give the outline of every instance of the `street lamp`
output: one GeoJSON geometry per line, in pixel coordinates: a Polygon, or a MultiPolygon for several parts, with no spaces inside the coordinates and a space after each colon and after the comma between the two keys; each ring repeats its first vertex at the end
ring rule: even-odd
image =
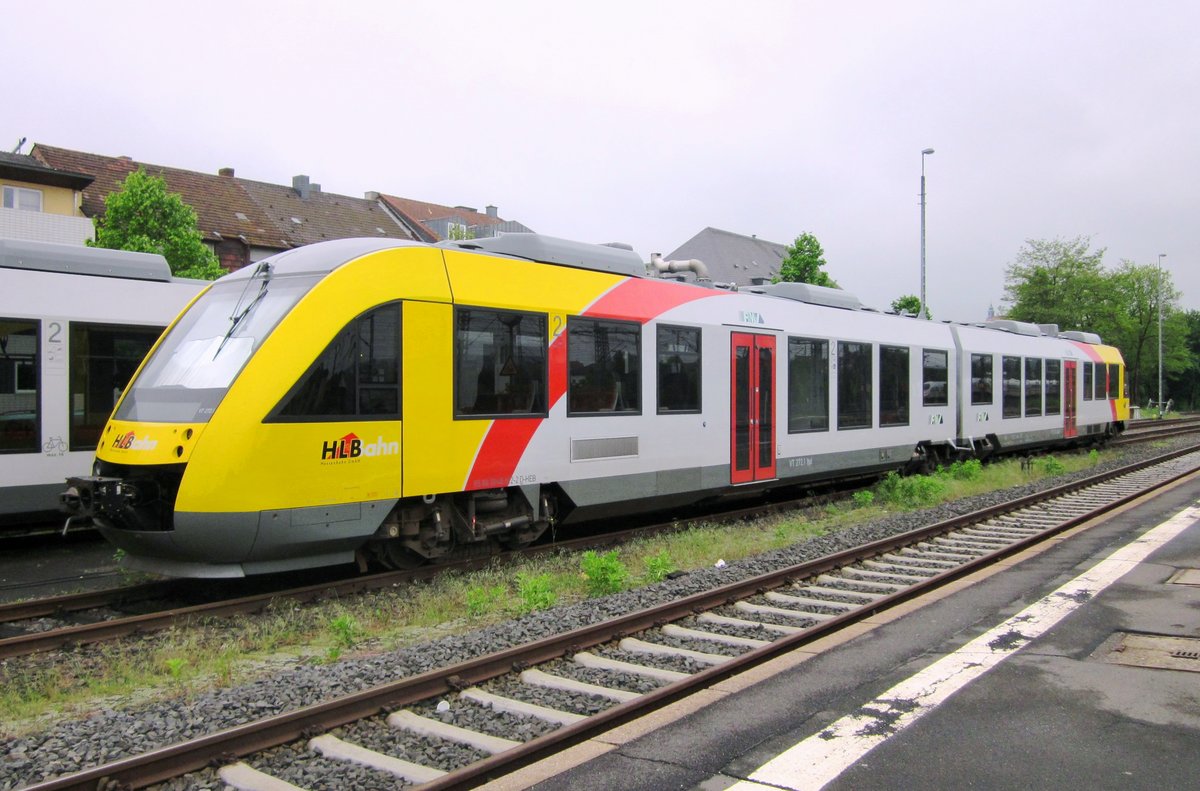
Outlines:
{"type": "Polygon", "coordinates": [[[925,221],[926,199],[924,166],[925,156],[934,154],[934,149],[926,148],[921,151],[922,156],[921,161],[920,203],[921,207],[921,237],[920,242],[921,246],[920,299],[920,307],[918,315],[920,319],[927,319],[926,298],[926,288],[925,221]]]}
{"type": "Polygon", "coordinates": [[[1158,405],[1160,419],[1162,416],[1164,403],[1163,398],[1163,312],[1162,301],[1163,297],[1162,288],[1162,261],[1166,254],[1158,254],[1158,262],[1156,296],[1157,296],[1158,317],[1158,405]]]}

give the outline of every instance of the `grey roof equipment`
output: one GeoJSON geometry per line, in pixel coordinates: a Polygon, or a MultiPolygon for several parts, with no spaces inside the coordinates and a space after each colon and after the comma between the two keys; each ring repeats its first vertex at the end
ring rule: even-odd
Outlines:
{"type": "Polygon", "coordinates": [[[86,275],[170,282],[172,277],[168,263],[161,255],[127,251],[11,239],[0,239],[0,267],[86,275]]]}
{"type": "Polygon", "coordinates": [[[475,250],[522,259],[565,266],[602,271],[633,277],[645,277],[647,267],[639,255],[631,250],[609,245],[582,243],[539,234],[525,233],[512,233],[495,237],[467,240],[441,242],[434,246],[452,249],[475,250]]]}
{"type": "Polygon", "coordinates": [[[812,304],[851,310],[863,310],[862,304],[856,296],[844,290],[802,283],[782,282],[773,284],[739,289],[740,291],[777,297],[812,304]]]}

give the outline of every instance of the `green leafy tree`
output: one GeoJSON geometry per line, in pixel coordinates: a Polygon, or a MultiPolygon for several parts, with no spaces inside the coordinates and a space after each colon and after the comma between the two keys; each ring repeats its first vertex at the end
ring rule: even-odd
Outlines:
{"type": "MultiPolygon", "coordinates": [[[[898,313],[902,312],[917,316],[920,314],[920,298],[915,295],[904,295],[894,300],[891,304],[892,311],[898,313]]],[[[926,304],[926,317],[931,320],[933,319],[932,312],[926,304]]]]}
{"type": "Polygon", "coordinates": [[[779,273],[774,282],[795,282],[837,288],[837,284],[824,270],[826,263],[822,246],[813,234],[806,232],[796,238],[793,244],[787,248],[787,254],[782,260],[779,273]]]}
{"type": "Polygon", "coordinates": [[[148,175],[141,168],[124,179],[120,189],[105,197],[105,215],[95,217],[96,239],[90,246],[162,254],[175,276],[211,280],[225,274],[215,255],[204,243],[198,230],[196,212],[176,193],[168,193],[164,178],[148,175]]]}
{"type": "Polygon", "coordinates": [[[1077,237],[1071,240],[1028,240],[1007,272],[1006,299],[1011,305],[1007,317],[1018,321],[1058,324],[1062,330],[1098,331],[1097,327],[1113,312],[1105,287],[1102,265],[1103,249],[1091,250],[1089,237],[1077,237]]]}
{"type": "Polygon", "coordinates": [[[1184,336],[1182,365],[1167,377],[1167,387],[1178,408],[1193,410],[1200,404],[1200,311],[1191,310],[1178,315],[1184,336]]]}

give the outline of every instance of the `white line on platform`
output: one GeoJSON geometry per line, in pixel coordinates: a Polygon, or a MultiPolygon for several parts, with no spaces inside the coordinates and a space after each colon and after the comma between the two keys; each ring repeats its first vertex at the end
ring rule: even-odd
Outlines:
{"type": "Polygon", "coordinates": [[[865,704],[858,712],[846,716],[759,767],[748,778],[729,787],[728,791],[760,791],[764,788],[810,791],[822,788],[880,744],[936,708],[950,696],[1034,640],[1124,575],[1150,554],[1200,519],[1200,508],[1192,506],[1123,546],[1099,563],[1039,601],[865,704]]]}

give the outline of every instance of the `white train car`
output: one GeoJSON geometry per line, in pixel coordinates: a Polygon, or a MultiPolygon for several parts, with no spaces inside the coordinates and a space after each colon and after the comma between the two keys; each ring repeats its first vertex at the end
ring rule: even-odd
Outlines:
{"type": "Polygon", "coordinates": [[[8,524],[54,515],[67,477],[89,473],[100,435],[119,395],[165,327],[205,287],[205,282],[173,278],[164,257],[156,255],[0,238],[0,520],[8,524]]]}

